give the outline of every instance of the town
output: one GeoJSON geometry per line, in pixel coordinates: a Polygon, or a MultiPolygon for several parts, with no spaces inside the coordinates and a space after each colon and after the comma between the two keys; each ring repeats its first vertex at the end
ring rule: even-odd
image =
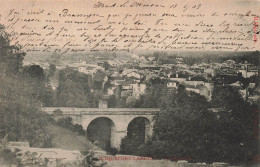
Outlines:
{"type": "MultiPolygon", "coordinates": [[[[114,56],[98,56],[88,55],[85,61],[81,59],[68,61],[60,61],[54,65],[47,62],[24,62],[24,65],[40,65],[45,71],[49,70],[50,65],[55,66],[56,73],[49,77],[52,90],[56,90],[58,86],[58,71],[67,68],[87,75],[95,81],[95,85],[100,85],[99,87],[102,92],[102,95],[110,96],[115,95],[118,89],[121,91],[120,95],[127,95],[128,97],[137,99],[146,92],[147,84],[152,79],[156,78],[164,82],[169,90],[173,89],[177,89],[178,85],[183,85],[187,91],[191,91],[204,96],[207,100],[211,101],[212,92],[215,86],[228,86],[237,89],[243,98],[251,103],[256,103],[258,98],[257,90],[258,76],[258,69],[257,65],[253,63],[243,59],[235,61],[226,57],[221,61],[207,63],[207,61],[196,63],[190,63],[189,58],[179,56],[157,57],[151,54],[146,56],[134,54],[126,57],[114,56]]],[[[92,85],[91,92],[100,91],[92,85]]]]}

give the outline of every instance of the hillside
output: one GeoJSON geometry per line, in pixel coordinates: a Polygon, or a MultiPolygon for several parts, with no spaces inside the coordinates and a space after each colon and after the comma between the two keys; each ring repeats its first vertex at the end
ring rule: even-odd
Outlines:
{"type": "Polygon", "coordinates": [[[92,144],[85,136],[80,136],[76,134],[76,133],[63,128],[56,125],[50,124],[48,124],[47,129],[49,133],[53,138],[52,143],[53,147],[58,148],[60,148],[66,150],[78,150],[82,152],[85,152],[90,150],[90,149],[99,151],[103,151],[102,149],[97,146],[92,144]]]}

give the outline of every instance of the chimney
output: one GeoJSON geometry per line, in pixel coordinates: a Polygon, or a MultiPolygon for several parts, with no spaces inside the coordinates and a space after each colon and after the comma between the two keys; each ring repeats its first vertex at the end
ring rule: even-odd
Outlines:
{"type": "Polygon", "coordinates": [[[106,100],[99,100],[99,107],[97,108],[108,108],[108,101],[106,100]]]}
{"type": "Polygon", "coordinates": [[[120,102],[122,89],[122,85],[118,85],[116,89],[116,95],[115,93],[116,99],[116,103],[118,104],[120,102]]]}

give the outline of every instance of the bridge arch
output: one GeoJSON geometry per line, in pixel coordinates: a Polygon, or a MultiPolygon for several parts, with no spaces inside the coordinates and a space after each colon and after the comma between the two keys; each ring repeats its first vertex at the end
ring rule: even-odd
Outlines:
{"type": "Polygon", "coordinates": [[[144,116],[138,116],[134,118],[128,123],[127,130],[127,136],[136,140],[141,140],[137,142],[143,142],[147,141],[148,137],[152,135],[152,120],[144,116]]]}
{"type": "Polygon", "coordinates": [[[101,116],[93,119],[89,122],[86,128],[87,138],[91,141],[95,143],[102,148],[105,149],[112,147],[116,147],[116,137],[117,131],[116,126],[114,121],[108,117],[102,116],[101,116]]]}

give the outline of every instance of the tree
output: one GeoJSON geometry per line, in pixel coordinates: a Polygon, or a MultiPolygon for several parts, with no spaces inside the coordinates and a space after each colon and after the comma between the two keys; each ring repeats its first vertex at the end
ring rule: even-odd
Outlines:
{"type": "Polygon", "coordinates": [[[50,107],[51,107],[54,105],[54,101],[53,103],[55,97],[54,95],[54,91],[53,91],[48,77],[46,83],[44,90],[42,100],[43,106],[50,107]]]}
{"type": "Polygon", "coordinates": [[[56,66],[54,64],[50,64],[49,69],[48,77],[52,77],[54,74],[56,70],[56,66]]]}
{"type": "Polygon", "coordinates": [[[28,85],[25,85],[24,90],[27,92],[31,92],[31,96],[32,96],[40,102],[41,102],[45,93],[46,79],[43,68],[42,68],[38,65],[32,65],[30,66],[26,66],[21,69],[21,76],[26,83],[28,85]]]}
{"type": "Polygon", "coordinates": [[[126,99],[126,103],[127,107],[131,107],[129,108],[134,107],[135,107],[137,102],[137,100],[134,96],[130,96],[126,99]]]}
{"type": "Polygon", "coordinates": [[[171,91],[162,101],[162,106],[165,106],[159,114],[155,116],[154,135],[155,141],[165,142],[169,144],[169,150],[164,150],[167,152],[160,158],[164,158],[169,156],[174,157],[191,157],[194,159],[201,158],[206,150],[204,149],[207,144],[206,142],[211,133],[210,124],[214,119],[214,115],[207,110],[208,104],[206,99],[198,94],[192,92],[190,93],[185,92],[181,96],[175,91],[171,91]]]}
{"type": "Polygon", "coordinates": [[[43,72],[38,66],[34,66],[22,69],[22,63],[25,53],[19,51],[19,46],[14,46],[10,45],[9,35],[2,29],[0,31],[0,78],[0,128],[2,131],[3,135],[8,134],[8,139],[12,141],[28,141],[31,146],[38,147],[51,147],[50,137],[47,132],[45,128],[48,122],[48,118],[45,114],[40,112],[40,102],[37,96],[41,90],[36,87],[40,85],[43,78],[43,72]]]}
{"type": "Polygon", "coordinates": [[[64,117],[66,118],[62,118],[58,119],[57,124],[60,126],[64,127],[68,129],[71,129],[69,128],[73,125],[72,122],[72,118],[70,117],[64,117]]]}
{"type": "Polygon", "coordinates": [[[191,157],[193,161],[202,161],[206,162],[223,161],[227,161],[230,163],[247,163],[251,161],[256,152],[256,142],[254,139],[254,118],[255,116],[254,111],[257,107],[251,105],[242,99],[237,90],[227,87],[222,87],[214,89],[212,103],[208,103],[204,96],[191,92],[187,92],[180,86],[177,91],[170,91],[161,97],[161,112],[155,115],[154,134],[149,142],[138,147],[136,153],[137,154],[145,156],[151,156],[155,158],[187,157],[191,157]],[[219,112],[215,113],[209,110],[210,107],[219,108],[219,112]]]}
{"type": "Polygon", "coordinates": [[[86,133],[82,126],[83,125],[76,124],[74,125],[72,125],[71,130],[79,134],[80,135],[85,135],[86,133]]]}
{"type": "Polygon", "coordinates": [[[141,107],[148,108],[159,108],[161,103],[162,98],[166,93],[167,95],[167,89],[165,84],[158,83],[160,84],[155,84],[150,87],[147,88],[145,95],[141,96],[142,99],[140,99],[144,101],[143,102],[141,105],[141,107]]]}
{"type": "Polygon", "coordinates": [[[25,53],[20,51],[20,46],[14,45],[10,45],[10,43],[9,34],[5,32],[4,25],[3,27],[0,23],[0,71],[2,75],[6,75],[13,74],[19,72],[20,67],[21,69],[23,58],[24,60],[25,53]]]}
{"type": "Polygon", "coordinates": [[[93,103],[94,103],[89,89],[90,89],[88,83],[88,75],[69,69],[71,68],[67,68],[65,69],[60,71],[59,74],[59,84],[56,91],[56,102],[57,102],[56,106],[69,107],[92,107],[93,103]]]}
{"type": "Polygon", "coordinates": [[[72,122],[72,118],[70,117],[64,117],[66,118],[62,118],[58,119],[57,124],[58,125],[65,128],[77,133],[80,135],[85,135],[86,132],[85,131],[82,126],[82,125],[77,124],[73,124],[72,122]]]}
{"type": "Polygon", "coordinates": [[[254,140],[254,121],[257,116],[255,111],[258,107],[254,105],[251,105],[243,99],[237,90],[231,87],[218,87],[214,89],[212,99],[212,107],[221,107],[222,110],[218,113],[218,117],[216,130],[216,134],[223,139],[221,145],[227,149],[225,149],[226,153],[221,155],[222,157],[231,161],[238,162],[240,161],[246,163],[244,162],[252,161],[253,156],[256,154],[256,149],[257,141],[254,140]]]}
{"type": "Polygon", "coordinates": [[[130,138],[127,136],[125,137],[121,140],[120,151],[121,154],[134,155],[138,154],[137,153],[137,148],[143,144],[140,140],[136,139],[130,138]]]}

